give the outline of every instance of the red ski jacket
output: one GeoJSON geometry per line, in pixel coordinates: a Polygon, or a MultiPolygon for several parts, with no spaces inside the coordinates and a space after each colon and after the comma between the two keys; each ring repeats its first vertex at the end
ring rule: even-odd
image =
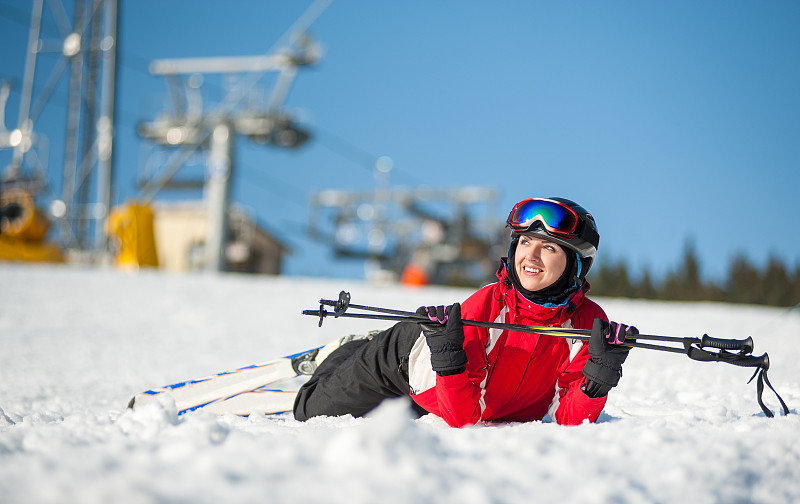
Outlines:
{"type": "MultiPolygon", "coordinates": [[[[451,426],[457,427],[492,421],[526,421],[541,420],[547,413],[558,424],[577,425],[585,420],[596,421],[606,402],[606,397],[590,398],[581,390],[584,380],[582,369],[589,357],[587,346],[580,340],[503,330],[464,326],[465,348],[468,360],[464,373],[440,377],[431,369],[430,352],[423,336],[419,337],[411,352],[409,362],[409,378],[412,399],[428,411],[441,417],[451,426]]],[[[505,282],[506,272],[503,268],[498,274],[499,282],[483,287],[462,303],[462,318],[471,320],[542,326],[591,329],[594,318],[608,319],[603,310],[585,296],[588,285],[573,295],[568,304],[556,307],[544,307],[530,302],[505,282]]]]}

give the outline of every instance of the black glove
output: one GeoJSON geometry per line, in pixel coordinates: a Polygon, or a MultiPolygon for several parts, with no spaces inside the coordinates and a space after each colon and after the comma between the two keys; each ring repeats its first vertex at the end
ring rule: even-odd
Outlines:
{"type": "Polygon", "coordinates": [[[590,397],[601,397],[606,395],[611,388],[617,385],[622,373],[622,366],[631,347],[623,346],[626,339],[634,339],[639,332],[636,327],[603,320],[597,317],[593,324],[592,333],[589,340],[588,351],[591,357],[584,366],[583,373],[586,378],[585,392],[590,397]]]}
{"type": "Polygon", "coordinates": [[[459,302],[446,307],[442,306],[420,307],[415,313],[426,317],[433,323],[422,323],[422,330],[431,353],[431,362],[432,368],[438,375],[443,376],[458,374],[464,372],[467,361],[467,357],[463,347],[464,341],[464,335],[459,302]]]}

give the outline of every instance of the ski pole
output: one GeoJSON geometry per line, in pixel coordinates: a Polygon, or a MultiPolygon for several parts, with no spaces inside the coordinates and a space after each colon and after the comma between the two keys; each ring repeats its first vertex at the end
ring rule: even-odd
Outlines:
{"type": "MultiPolygon", "coordinates": [[[[767,352],[760,356],[753,356],[754,343],[751,336],[742,340],[734,339],[713,338],[704,333],[702,338],[639,334],[625,342],[624,346],[676,353],[686,354],[690,359],[706,362],[722,362],[741,367],[750,367],[757,368],[755,373],[748,383],[757,377],[757,400],[762,410],[768,418],[775,416],[763,402],[762,395],[765,384],[774,392],[781,405],[784,416],[789,414],[789,408],[768,380],[769,359],[767,352]],[[683,348],[672,347],[639,342],[641,339],[665,342],[680,343],[683,348]],[[716,353],[707,348],[718,349],[716,353]],[[739,351],[732,354],[731,350],[739,351]]],[[[429,323],[428,318],[413,312],[355,304],[350,303],[350,293],[341,290],[338,300],[320,299],[320,306],[318,310],[304,310],[301,314],[319,317],[319,327],[327,316],[393,321],[402,322],[429,323]],[[374,312],[374,314],[364,313],[347,313],[348,308],[374,312]],[[325,309],[326,305],[334,308],[333,314],[325,309]]],[[[592,330],[581,329],[486,322],[462,319],[463,325],[523,332],[586,341],[590,339],[592,330]]]]}
{"type": "MultiPolygon", "coordinates": [[[[685,348],[671,347],[640,342],[636,339],[662,339],[666,341],[675,341],[691,344],[700,344],[705,341],[701,346],[705,348],[752,349],[752,339],[740,340],[721,340],[704,335],[703,339],[693,338],[685,338],[651,335],[638,335],[630,340],[626,340],[623,346],[668,352],[686,354],[685,348]],[[713,346],[716,344],[710,340],[719,341],[726,346],[713,346]]],[[[484,322],[462,319],[463,325],[521,332],[586,341],[590,340],[591,330],[567,328],[557,328],[516,324],[484,322]]],[[[407,315],[341,313],[336,317],[403,322],[430,323],[429,319],[419,316],[414,313],[407,315]]],[[[320,322],[331,313],[323,309],[318,310],[304,310],[301,314],[320,317],[320,322]]],[[[746,349],[745,354],[751,351],[746,349]]]]}
{"type": "MultiPolygon", "coordinates": [[[[380,320],[401,321],[430,322],[427,318],[413,312],[355,304],[350,303],[350,294],[342,290],[338,300],[320,299],[320,310],[305,310],[302,314],[320,316],[320,326],[322,319],[329,314],[322,307],[327,306],[335,307],[334,317],[344,316],[351,318],[359,318],[380,320]],[[370,311],[390,315],[384,316],[346,313],[348,308],[370,311]]],[[[703,334],[703,338],[639,334],[633,339],[638,340],[648,340],[686,344],[696,344],[702,348],[710,348],[732,350],[738,350],[745,354],[751,353],[755,347],[751,336],[742,340],[715,338],[703,334]]],[[[463,325],[540,334],[558,337],[587,340],[591,334],[591,330],[527,325],[485,322],[462,319],[463,325]]],[[[678,353],[686,353],[685,350],[662,346],[639,343],[631,346],[678,353]]]]}

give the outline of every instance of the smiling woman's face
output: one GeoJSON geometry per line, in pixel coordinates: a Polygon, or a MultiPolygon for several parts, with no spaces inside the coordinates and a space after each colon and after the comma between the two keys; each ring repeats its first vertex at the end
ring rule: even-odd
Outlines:
{"type": "Polygon", "coordinates": [[[555,243],[534,235],[522,235],[519,239],[514,257],[514,267],[522,287],[530,291],[538,291],[548,287],[558,280],[566,269],[567,259],[565,251],[555,243]]]}

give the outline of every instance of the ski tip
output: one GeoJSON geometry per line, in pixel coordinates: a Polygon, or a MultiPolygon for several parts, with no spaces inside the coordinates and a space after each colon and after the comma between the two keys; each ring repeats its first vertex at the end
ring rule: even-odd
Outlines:
{"type": "Polygon", "coordinates": [[[135,395],[134,397],[132,397],[128,403],[127,408],[128,409],[133,409],[135,404],[136,399],[135,395]]]}

